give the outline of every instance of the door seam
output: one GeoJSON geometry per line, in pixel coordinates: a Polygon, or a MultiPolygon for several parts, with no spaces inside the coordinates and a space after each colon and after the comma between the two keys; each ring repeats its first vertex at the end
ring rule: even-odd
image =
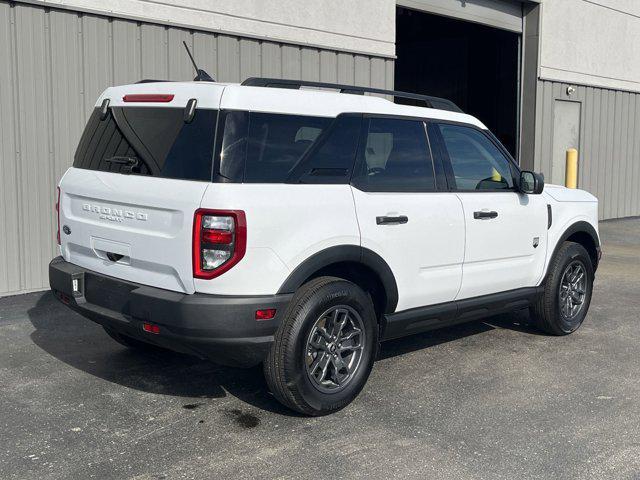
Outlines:
{"type": "Polygon", "coordinates": [[[457,301],[463,284],[464,278],[464,268],[466,257],[467,233],[467,218],[464,203],[458,194],[454,193],[455,197],[457,198],[460,203],[462,209],[464,230],[463,249],[463,256],[461,264],[461,271],[460,280],[459,284],[458,289],[454,297],[454,301],[457,301]]]}

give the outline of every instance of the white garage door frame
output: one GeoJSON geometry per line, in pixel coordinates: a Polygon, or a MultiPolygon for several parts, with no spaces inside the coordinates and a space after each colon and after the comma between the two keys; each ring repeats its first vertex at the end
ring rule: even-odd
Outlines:
{"type": "Polygon", "coordinates": [[[403,7],[468,21],[506,30],[522,34],[523,28],[523,20],[522,3],[530,3],[513,0],[397,0],[397,5],[403,7]]]}

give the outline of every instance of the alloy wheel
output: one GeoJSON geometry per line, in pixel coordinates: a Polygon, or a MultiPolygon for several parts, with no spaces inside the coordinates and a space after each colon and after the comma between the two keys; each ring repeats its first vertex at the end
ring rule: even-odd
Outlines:
{"type": "Polygon", "coordinates": [[[365,341],[365,333],[362,318],[354,309],[346,305],[339,305],[331,308],[324,312],[315,322],[308,337],[305,350],[305,362],[307,374],[313,385],[323,393],[335,393],[343,389],[354,377],[360,365],[365,341]]]}
{"type": "Polygon", "coordinates": [[[565,319],[570,320],[574,319],[581,311],[585,302],[586,295],[587,277],[586,269],[583,263],[578,260],[574,260],[565,268],[560,282],[559,295],[559,303],[561,312],[565,319]]]}

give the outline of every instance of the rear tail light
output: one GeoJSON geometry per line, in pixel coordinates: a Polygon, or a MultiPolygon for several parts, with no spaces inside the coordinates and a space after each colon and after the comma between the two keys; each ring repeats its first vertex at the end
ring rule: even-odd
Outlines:
{"type": "Polygon", "coordinates": [[[61,246],[60,224],[60,200],[61,192],[60,187],[57,187],[57,197],[55,206],[56,210],[57,222],[57,244],[61,246]]]}
{"type": "Polygon", "coordinates": [[[242,259],[246,250],[246,241],[247,233],[245,212],[237,210],[212,210],[200,209],[195,212],[193,236],[193,274],[194,278],[209,279],[217,277],[230,269],[242,259]]]}

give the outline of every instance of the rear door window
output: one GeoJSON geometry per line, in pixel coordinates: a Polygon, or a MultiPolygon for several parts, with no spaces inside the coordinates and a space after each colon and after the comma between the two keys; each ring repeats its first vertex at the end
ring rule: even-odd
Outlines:
{"type": "Polygon", "coordinates": [[[353,182],[355,186],[366,191],[400,191],[419,192],[435,190],[434,169],[423,121],[391,118],[369,118],[364,120],[363,133],[358,154],[358,171],[353,182]]]}
{"type": "Polygon", "coordinates": [[[184,108],[130,107],[112,107],[103,120],[99,109],[95,109],[90,118],[82,136],[74,158],[74,167],[100,171],[143,175],[190,180],[211,181],[214,142],[217,110],[197,109],[194,118],[188,123],[184,121],[184,108]]]}

